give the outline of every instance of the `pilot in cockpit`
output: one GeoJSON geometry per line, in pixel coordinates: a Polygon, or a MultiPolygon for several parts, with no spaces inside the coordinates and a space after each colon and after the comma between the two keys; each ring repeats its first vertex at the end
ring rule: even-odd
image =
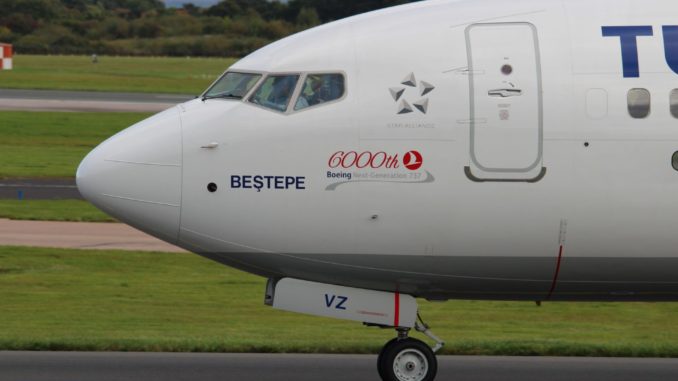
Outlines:
{"type": "Polygon", "coordinates": [[[305,85],[300,95],[295,108],[297,110],[316,105],[325,102],[322,89],[323,85],[323,80],[322,76],[314,75],[309,75],[306,80],[305,85]]]}
{"type": "Polygon", "coordinates": [[[296,84],[297,78],[292,76],[284,76],[279,78],[278,83],[275,83],[272,91],[267,100],[272,104],[277,105],[287,105],[296,84]]]}

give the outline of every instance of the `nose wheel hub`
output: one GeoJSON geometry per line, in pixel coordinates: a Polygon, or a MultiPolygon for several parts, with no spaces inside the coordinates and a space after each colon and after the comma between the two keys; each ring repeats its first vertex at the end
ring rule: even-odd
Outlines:
{"type": "Polygon", "coordinates": [[[428,372],[428,362],[425,355],[417,349],[407,348],[398,353],[393,364],[393,368],[394,374],[399,381],[420,381],[424,380],[428,372]]]}

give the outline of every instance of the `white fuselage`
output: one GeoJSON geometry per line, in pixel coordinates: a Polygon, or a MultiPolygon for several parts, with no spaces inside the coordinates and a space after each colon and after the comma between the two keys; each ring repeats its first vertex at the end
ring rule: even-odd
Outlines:
{"type": "Polygon", "coordinates": [[[678,149],[678,119],[671,113],[673,92],[677,88],[678,40],[673,41],[670,26],[678,24],[678,2],[667,0],[632,1],[622,0],[426,1],[363,15],[313,29],[271,44],[236,63],[229,71],[270,74],[342,73],[345,78],[345,95],[333,102],[299,111],[278,112],[242,99],[195,99],[134,126],[101,145],[84,160],[78,172],[78,186],[91,202],[125,222],[211,259],[271,278],[291,277],[311,281],[409,294],[433,299],[678,300],[678,171],[672,167],[672,157],[678,149]],[[604,35],[604,27],[652,27],[635,32],[638,74],[633,69],[631,37],[604,35]],[[649,116],[632,117],[628,105],[643,115],[645,93],[651,96],[649,116]],[[213,193],[206,188],[211,182],[218,187],[213,193]]]}

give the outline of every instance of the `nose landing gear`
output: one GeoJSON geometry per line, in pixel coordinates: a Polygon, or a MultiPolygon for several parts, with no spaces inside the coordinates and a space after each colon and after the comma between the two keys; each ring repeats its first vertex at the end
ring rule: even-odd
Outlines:
{"type": "Polygon", "coordinates": [[[383,381],[433,381],[437,372],[437,361],[434,354],[445,344],[430,331],[419,315],[416,299],[412,295],[326,284],[291,278],[268,279],[264,303],[278,309],[361,322],[366,326],[384,328],[395,328],[398,336],[387,343],[380,352],[378,359],[378,371],[383,381]],[[422,341],[407,337],[412,327],[437,343],[432,349],[422,341]]]}
{"type": "Polygon", "coordinates": [[[415,327],[416,330],[423,333],[436,342],[436,346],[432,349],[425,343],[420,340],[408,337],[410,328],[397,327],[398,336],[386,343],[379,354],[377,362],[378,373],[383,381],[431,381],[435,378],[437,371],[437,360],[434,354],[445,344],[431,332],[426,324],[422,323],[416,322],[415,327]]]}

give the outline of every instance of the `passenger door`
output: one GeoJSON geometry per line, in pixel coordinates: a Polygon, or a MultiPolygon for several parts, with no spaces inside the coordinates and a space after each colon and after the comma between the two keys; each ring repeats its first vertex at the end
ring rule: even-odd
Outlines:
{"type": "Polygon", "coordinates": [[[537,182],[544,176],[546,170],[542,167],[543,153],[543,116],[541,71],[538,35],[535,26],[529,23],[489,23],[471,25],[466,30],[470,92],[470,149],[469,166],[465,169],[468,177],[474,181],[498,181],[537,182]]]}

